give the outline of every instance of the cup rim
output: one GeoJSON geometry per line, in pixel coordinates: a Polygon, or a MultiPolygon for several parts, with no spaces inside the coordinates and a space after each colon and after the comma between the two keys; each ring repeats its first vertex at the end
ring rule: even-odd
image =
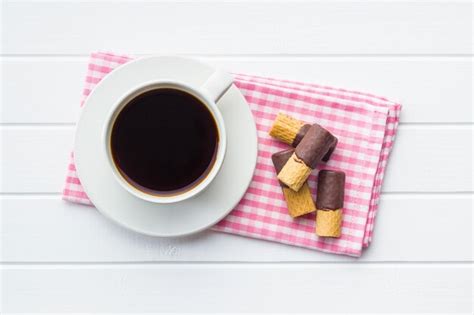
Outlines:
{"type": "Polygon", "coordinates": [[[121,97],[111,108],[105,122],[102,135],[102,142],[105,147],[108,164],[116,180],[123,188],[136,197],[150,202],[166,204],[167,203],[173,203],[183,201],[193,197],[203,191],[214,179],[220,170],[223,163],[226,151],[226,132],[223,117],[214,100],[213,100],[204,93],[195,88],[181,82],[173,80],[153,80],[142,83],[132,88],[121,97]],[[215,160],[211,169],[199,183],[184,192],[171,195],[156,195],[147,193],[133,185],[128,181],[124,177],[117,167],[113,159],[110,141],[112,128],[118,115],[127,104],[134,98],[143,93],[160,88],[170,88],[179,90],[192,95],[197,98],[207,107],[214,119],[218,130],[219,138],[215,160]]]}

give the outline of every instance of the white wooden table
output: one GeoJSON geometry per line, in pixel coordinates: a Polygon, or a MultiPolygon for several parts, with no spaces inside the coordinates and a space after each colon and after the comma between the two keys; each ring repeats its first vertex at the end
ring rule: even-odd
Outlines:
{"type": "Polygon", "coordinates": [[[470,1],[243,1],[6,1],[2,2],[1,103],[0,124],[1,138],[0,183],[1,218],[1,312],[136,312],[159,311],[208,312],[442,312],[471,312],[472,302],[473,199],[472,6],[470,1]],[[104,49],[136,55],[153,54],[178,54],[198,57],[229,70],[315,82],[373,92],[400,100],[404,105],[399,133],[386,178],[373,242],[360,259],[353,259],[262,241],[211,232],[178,239],[163,239],[142,236],[115,226],[92,208],[64,203],[60,197],[68,155],[71,148],[80,95],[89,52],[104,49]]]}

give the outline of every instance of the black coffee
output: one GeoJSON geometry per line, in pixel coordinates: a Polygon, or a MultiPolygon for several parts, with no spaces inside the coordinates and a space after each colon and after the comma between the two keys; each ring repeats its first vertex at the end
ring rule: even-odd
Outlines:
{"type": "Polygon", "coordinates": [[[211,113],[200,100],[188,93],[173,89],[155,89],[140,95],[130,101],[120,112],[112,128],[111,139],[111,150],[114,161],[121,174],[131,184],[141,190],[156,195],[171,195],[185,191],[197,185],[210,171],[215,161],[219,137],[216,123],[211,113]]]}

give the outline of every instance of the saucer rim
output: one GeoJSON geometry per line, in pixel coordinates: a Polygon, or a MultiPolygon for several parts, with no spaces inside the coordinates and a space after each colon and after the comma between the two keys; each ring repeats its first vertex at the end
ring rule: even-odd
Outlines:
{"type": "MultiPolygon", "coordinates": [[[[253,130],[252,134],[254,138],[253,158],[250,165],[252,169],[251,174],[246,180],[246,184],[239,198],[236,198],[226,206],[226,210],[216,211],[216,215],[212,219],[201,225],[194,228],[181,231],[169,232],[160,232],[131,225],[113,215],[113,210],[104,210],[100,204],[97,208],[100,213],[116,224],[132,231],[145,235],[163,237],[175,237],[191,235],[202,231],[214,225],[228,215],[239,202],[245,193],[252,180],[257,160],[257,148],[258,142],[256,126],[250,108],[245,99],[234,83],[222,98],[220,102],[230,102],[230,100],[225,100],[227,94],[235,94],[233,100],[246,108],[248,119],[251,119],[253,130]]],[[[77,150],[76,143],[80,142],[76,139],[82,135],[80,133],[82,124],[87,117],[88,103],[94,101],[97,96],[97,91],[101,90],[111,79],[123,73],[124,69],[128,70],[136,65],[149,62],[156,63],[164,63],[172,61],[179,63],[183,61],[193,64],[197,67],[200,67],[203,73],[205,68],[208,72],[214,72],[215,68],[200,61],[192,58],[173,56],[149,56],[136,59],[128,63],[118,66],[115,70],[104,77],[95,87],[91,92],[84,104],[80,118],[78,122],[75,136],[75,154],[76,170],[79,178],[83,178],[84,170],[85,165],[81,162],[82,156],[82,152],[77,150]]],[[[89,198],[94,204],[95,194],[90,192],[87,182],[81,180],[83,188],[88,196],[94,196],[89,198]]],[[[129,194],[129,198],[137,198],[124,189],[125,194],[129,194]]],[[[159,206],[165,207],[170,204],[155,204],[159,206]]],[[[198,198],[202,194],[198,194],[190,199],[198,198]]],[[[142,202],[149,203],[147,200],[139,200],[142,202]]],[[[109,108],[115,103],[111,101],[109,108]]],[[[225,159],[222,166],[225,167],[225,159]]],[[[110,176],[114,175],[110,172],[110,176]]],[[[231,165],[226,167],[233,167],[231,165]]],[[[120,92],[115,93],[120,94],[120,92]]],[[[101,202],[96,203],[101,204],[101,202]]]]}

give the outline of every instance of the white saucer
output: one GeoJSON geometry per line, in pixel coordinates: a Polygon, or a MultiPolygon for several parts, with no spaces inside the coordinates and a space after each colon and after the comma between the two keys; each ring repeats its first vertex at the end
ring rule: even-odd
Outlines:
{"type": "Polygon", "coordinates": [[[223,115],[227,132],[227,150],[224,162],[218,175],[206,190],[193,198],[173,204],[156,204],[139,199],[122,188],[116,181],[108,164],[104,147],[101,141],[101,135],[107,114],[112,106],[121,96],[132,88],[144,82],[159,79],[179,80],[193,87],[199,87],[215,71],[212,67],[192,59],[177,57],[147,57],[130,62],[116,69],[105,77],[92,92],[88,98],[77,126],[75,142],[75,161],[78,174],[85,191],[90,199],[100,212],[120,225],[143,234],[166,237],[187,235],[210,227],[226,216],[235,206],[243,196],[252,178],[257,158],[257,135],[254,120],[248,105],[239,90],[233,85],[217,104],[223,115]]]}

